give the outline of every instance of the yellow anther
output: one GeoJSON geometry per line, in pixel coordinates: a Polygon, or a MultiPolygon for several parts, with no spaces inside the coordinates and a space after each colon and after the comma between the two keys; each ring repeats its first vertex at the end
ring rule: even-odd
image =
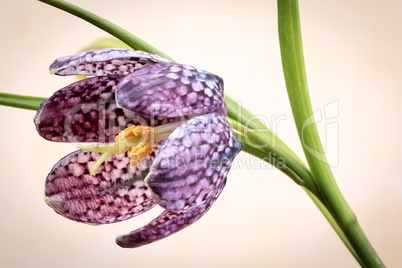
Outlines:
{"type": "Polygon", "coordinates": [[[151,139],[147,139],[142,141],[137,146],[132,148],[131,150],[130,157],[131,157],[130,164],[134,166],[138,164],[141,160],[151,153],[153,152],[153,150],[154,144],[152,144],[151,139]]]}
{"type": "Polygon", "coordinates": [[[131,157],[130,164],[134,166],[138,164],[141,160],[154,151],[152,149],[155,145],[153,144],[151,139],[154,134],[154,129],[150,127],[146,126],[134,126],[136,125],[129,127],[119,133],[120,134],[114,138],[116,142],[129,139],[136,136],[141,136],[142,140],[134,146],[130,148],[130,147],[123,151],[118,153],[123,153],[127,151],[131,151],[130,156],[131,157]]]}
{"type": "Polygon", "coordinates": [[[125,129],[118,134],[119,135],[115,137],[115,140],[116,142],[127,139],[131,137],[137,136],[141,136],[140,135],[144,137],[154,135],[154,130],[152,127],[144,126],[138,126],[134,125],[125,129]]]}

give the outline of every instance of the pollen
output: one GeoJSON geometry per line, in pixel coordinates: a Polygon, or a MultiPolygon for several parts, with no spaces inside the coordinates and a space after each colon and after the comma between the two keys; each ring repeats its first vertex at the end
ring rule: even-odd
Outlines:
{"type": "Polygon", "coordinates": [[[141,140],[135,144],[135,146],[130,147],[118,153],[123,153],[130,150],[130,158],[131,156],[130,164],[134,166],[138,164],[143,159],[148,155],[152,153],[154,145],[152,141],[152,137],[154,136],[154,129],[150,127],[146,126],[138,126],[134,125],[134,126],[129,127],[119,133],[119,135],[115,137],[115,141],[117,142],[125,140],[129,140],[134,137],[141,137],[141,140]]]}

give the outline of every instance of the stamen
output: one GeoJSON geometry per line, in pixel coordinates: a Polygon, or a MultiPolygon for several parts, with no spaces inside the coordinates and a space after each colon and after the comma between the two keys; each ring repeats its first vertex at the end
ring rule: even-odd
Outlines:
{"type": "Polygon", "coordinates": [[[127,128],[120,132],[115,138],[115,140],[116,142],[129,139],[129,138],[137,136],[150,137],[148,136],[154,135],[154,130],[152,127],[144,126],[138,126],[134,125],[132,126],[127,128]]]}
{"type": "Polygon", "coordinates": [[[146,126],[135,126],[135,125],[125,129],[121,132],[115,138],[115,143],[104,145],[86,146],[88,145],[78,144],[77,147],[85,151],[98,152],[104,153],[95,163],[91,171],[91,175],[95,175],[97,170],[102,163],[108,158],[114,154],[121,154],[127,151],[131,150],[130,157],[131,157],[130,164],[132,165],[136,165],[144,158],[149,154],[153,152],[154,145],[151,140],[154,135],[154,129],[150,127],[146,126]]]}
{"type": "MultiPolygon", "coordinates": [[[[132,127],[127,128],[121,132],[115,139],[116,142],[129,139],[133,137],[141,135],[143,139],[135,146],[126,149],[124,152],[131,149],[130,158],[131,156],[130,164],[134,166],[138,164],[141,160],[154,151],[152,149],[155,145],[152,143],[151,138],[154,134],[154,129],[150,127],[134,126],[130,126],[132,127]]],[[[122,151],[118,153],[123,153],[122,151]]]]}
{"type": "Polygon", "coordinates": [[[134,166],[141,162],[145,157],[153,152],[154,145],[153,140],[157,141],[164,140],[172,130],[183,122],[178,121],[176,122],[170,123],[153,128],[146,126],[138,126],[134,125],[123,130],[115,138],[116,142],[104,145],[92,145],[78,144],[77,147],[83,150],[93,152],[99,152],[103,154],[95,163],[91,171],[91,175],[95,175],[98,168],[105,160],[114,154],[121,154],[130,151],[130,164],[134,166]]]}

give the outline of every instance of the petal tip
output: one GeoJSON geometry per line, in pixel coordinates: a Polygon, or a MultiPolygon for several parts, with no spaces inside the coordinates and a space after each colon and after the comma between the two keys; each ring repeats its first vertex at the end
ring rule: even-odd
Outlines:
{"type": "Polygon", "coordinates": [[[50,207],[53,208],[53,206],[52,206],[50,198],[45,195],[43,199],[44,199],[45,203],[50,207]]]}
{"type": "Polygon", "coordinates": [[[124,248],[135,248],[140,246],[141,245],[128,244],[123,242],[123,239],[124,235],[117,235],[116,239],[115,240],[116,244],[121,247],[124,248]]]}

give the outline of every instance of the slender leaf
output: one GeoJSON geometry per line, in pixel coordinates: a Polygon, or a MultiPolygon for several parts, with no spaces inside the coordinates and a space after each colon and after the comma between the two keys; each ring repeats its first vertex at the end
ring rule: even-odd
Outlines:
{"type": "Polygon", "coordinates": [[[32,110],[36,110],[40,107],[38,106],[47,98],[18,95],[5,93],[0,93],[0,105],[8,106],[18,108],[20,108],[32,110]]]}

